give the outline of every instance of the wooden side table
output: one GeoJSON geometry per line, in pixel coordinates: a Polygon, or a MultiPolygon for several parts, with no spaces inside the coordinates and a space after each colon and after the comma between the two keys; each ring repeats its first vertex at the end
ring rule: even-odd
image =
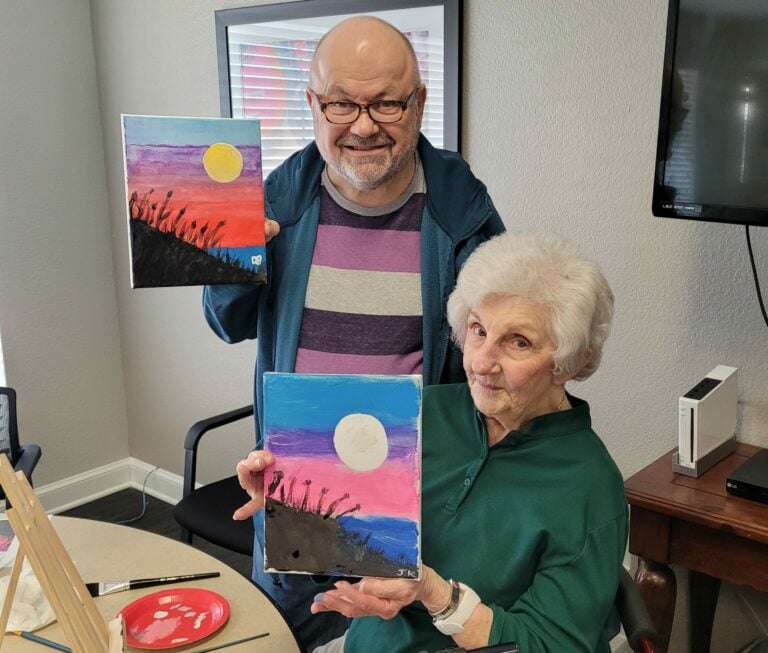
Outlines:
{"type": "Polygon", "coordinates": [[[694,478],[672,472],[672,450],[627,480],[625,488],[630,510],[629,551],[639,557],[639,564],[635,579],[667,649],[671,630],[676,597],[675,577],[669,565],[676,564],[689,569],[689,595],[691,610],[689,625],[690,652],[709,652],[713,619],[721,580],[751,587],[762,592],[768,591],[768,505],[732,496],[725,491],[725,478],[759,449],[748,444],[738,444],[735,451],[700,477],[694,478]]]}

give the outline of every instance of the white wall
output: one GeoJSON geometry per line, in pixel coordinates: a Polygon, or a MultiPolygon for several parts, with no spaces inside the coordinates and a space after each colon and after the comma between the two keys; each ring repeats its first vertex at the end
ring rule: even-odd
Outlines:
{"type": "MultiPolygon", "coordinates": [[[[111,226],[115,236],[113,245],[117,297],[121,330],[131,455],[181,475],[183,434],[193,421],[252,402],[255,344],[226,345],[213,334],[201,315],[201,288],[130,289],[127,231],[121,146],[120,114],[219,116],[214,10],[239,3],[202,0],[99,0],[91,3],[101,106],[111,226]]],[[[203,480],[231,473],[237,460],[253,446],[252,422],[248,421],[224,430],[222,448],[209,436],[202,448],[200,473],[203,480]]]]}
{"type": "MultiPolygon", "coordinates": [[[[740,437],[746,441],[768,446],[768,366],[764,357],[766,328],[762,322],[749,269],[743,227],[654,218],[650,208],[667,3],[654,0],[547,2],[470,2],[465,33],[466,156],[480,177],[486,181],[509,227],[558,231],[574,239],[599,261],[616,294],[616,319],[602,369],[582,388],[574,387],[593,400],[597,425],[626,475],[634,472],[676,444],[676,403],[678,398],[719,362],[738,367],[742,418],[740,437]]],[[[764,278],[768,279],[768,232],[755,228],[753,240],[764,278]]]]}
{"type": "MultiPolygon", "coordinates": [[[[596,427],[627,477],[676,445],[676,399],[718,363],[739,367],[741,439],[768,447],[768,358],[765,345],[766,328],[761,319],[750,272],[743,227],[654,218],[650,212],[667,4],[658,0],[490,1],[468,0],[464,39],[465,127],[464,154],[488,187],[509,228],[557,231],[579,242],[585,252],[599,261],[616,294],[616,318],[601,369],[587,383],[570,389],[591,401],[596,427]]],[[[766,624],[768,603],[762,595],[726,586],[717,614],[712,651],[733,652],[764,633],[742,599],[747,596],[766,624]]],[[[753,241],[763,280],[768,280],[768,232],[754,228],[753,241]]],[[[672,651],[683,651],[686,601],[679,599],[672,651]]],[[[679,574],[680,598],[685,590],[685,574],[679,574]]]]}
{"type": "Polygon", "coordinates": [[[128,455],[128,439],[111,240],[93,48],[88,3],[84,0],[37,0],[25,3],[3,0],[0,4],[0,237],[0,317],[7,384],[17,389],[22,441],[40,443],[44,455],[34,475],[39,486],[128,455]]]}

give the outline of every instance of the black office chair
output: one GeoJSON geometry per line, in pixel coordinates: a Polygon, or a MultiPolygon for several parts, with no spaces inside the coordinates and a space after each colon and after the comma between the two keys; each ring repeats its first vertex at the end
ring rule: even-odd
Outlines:
{"type": "MultiPolygon", "coordinates": [[[[19,441],[16,406],[16,393],[14,389],[9,387],[0,387],[0,452],[5,453],[16,471],[22,471],[31,485],[33,471],[41,456],[41,448],[35,444],[20,445],[19,441]]],[[[5,499],[4,494],[0,488],[0,501],[5,499]]]]}
{"type": "Polygon", "coordinates": [[[629,645],[632,650],[639,653],[652,653],[660,647],[662,639],[652,620],[638,588],[629,572],[622,565],[620,579],[620,584],[614,604],[617,611],[629,645]]]}
{"type": "Polygon", "coordinates": [[[193,535],[197,535],[214,544],[245,555],[252,556],[254,533],[252,520],[236,521],[231,518],[232,513],[249,498],[238,483],[236,475],[196,488],[196,475],[198,448],[199,442],[206,433],[239,420],[253,415],[253,406],[250,405],[196,422],[187,432],[184,444],[185,458],[183,496],[174,509],[174,517],[181,526],[181,540],[191,544],[193,535]]]}

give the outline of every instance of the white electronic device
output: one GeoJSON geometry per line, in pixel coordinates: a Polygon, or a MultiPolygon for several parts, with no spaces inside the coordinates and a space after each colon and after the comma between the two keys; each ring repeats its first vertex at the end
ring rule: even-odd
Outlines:
{"type": "Polygon", "coordinates": [[[679,398],[679,409],[678,413],[679,435],[678,453],[673,456],[673,467],[675,471],[691,476],[698,476],[734,450],[736,442],[735,433],[737,421],[737,368],[722,365],[718,365],[687,393],[679,398]]]}

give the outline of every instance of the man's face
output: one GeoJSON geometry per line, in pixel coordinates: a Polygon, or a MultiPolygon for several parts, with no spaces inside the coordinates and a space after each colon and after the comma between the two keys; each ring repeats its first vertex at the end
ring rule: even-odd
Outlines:
{"type": "Polygon", "coordinates": [[[391,182],[395,183],[411,161],[417,144],[426,92],[425,87],[421,84],[397,123],[374,123],[367,111],[362,110],[354,124],[333,124],[327,120],[320,107],[320,102],[348,101],[364,105],[383,100],[404,101],[414,90],[414,73],[400,55],[396,60],[400,65],[393,65],[393,59],[362,55],[344,61],[332,51],[324,56],[312,81],[312,88],[307,91],[307,98],[312,108],[316,144],[331,171],[334,183],[348,184],[357,191],[368,191],[384,187],[391,182]]]}

